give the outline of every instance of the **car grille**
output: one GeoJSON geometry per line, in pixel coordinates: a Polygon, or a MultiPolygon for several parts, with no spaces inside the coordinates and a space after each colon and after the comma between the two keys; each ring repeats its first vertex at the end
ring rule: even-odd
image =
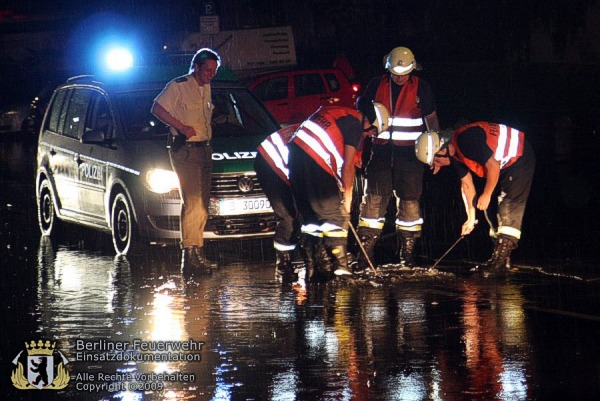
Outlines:
{"type": "MultiPolygon", "coordinates": [[[[255,214],[246,216],[232,217],[209,217],[205,231],[224,236],[233,235],[255,234],[262,233],[273,232],[277,225],[277,217],[273,214],[255,214]]],[[[180,227],[180,218],[177,216],[166,217],[168,216],[148,216],[153,225],[160,229],[175,231],[179,231],[180,227]]]]}
{"type": "Polygon", "coordinates": [[[256,173],[233,173],[231,174],[215,174],[212,176],[211,187],[211,196],[220,198],[224,197],[241,196],[249,196],[264,195],[262,188],[255,174],[256,173]]]}
{"type": "Polygon", "coordinates": [[[221,235],[225,236],[230,235],[239,235],[261,233],[273,232],[277,225],[277,219],[275,215],[271,214],[262,214],[258,215],[252,215],[240,217],[219,217],[209,218],[205,231],[212,232],[217,235],[221,235]]]}
{"type": "MultiPolygon", "coordinates": [[[[255,174],[256,173],[233,173],[231,174],[213,174],[211,181],[211,197],[219,198],[230,197],[259,196],[264,196],[262,188],[255,174]]],[[[180,199],[178,189],[162,195],[163,200],[176,200],[180,199]]]]}

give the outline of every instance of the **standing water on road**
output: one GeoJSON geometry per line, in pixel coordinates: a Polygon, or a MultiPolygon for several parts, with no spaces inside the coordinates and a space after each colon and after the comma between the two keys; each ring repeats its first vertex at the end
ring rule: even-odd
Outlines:
{"type": "MultiPolygon", "coordinates": [[[[460,255],[471,262],[489,256],[489,243],[471,234],[438,265],[439,274],[396,273],[380,279],[346,281],[323,284],[280,284],[275,278],[273,253],[238,241],[224,242],[213,250],[222,265],[212,274],[192,278],[181,275],[177,249],[149,248],[142,257],[113,257],[109,236],[67,225],[64,234],[52,239],[41,238],[37,227],[33,170],[35,147],[11,140],[0,142],[0,251],[2,304],[0,342],[0,393],[8,400],[148,401],[193,400],[372,400],[376,401],[405,400],[596,400],[600,390],[600,309],[600,283],[597,262],[597,208],[571,209],[557,208],[548,192],[552,178],[541,175],[528,206],[523,241],[516,253],[515,271],[505,280],[487,280],[473,275],[460,255]],[[54,372],[46,380],[61,389],[44,388],[38,364],[49,356],[40,352],[54,344],[54,372]],[[518,264],[525,259],[533,266],[518,264]]],[[[442,255],[456,239],[462,219],[460,200],[443,185],[443,176],[428,177],[425,233],[420,252],[430,257],[442,255]]],[[[381,242],[394,248],[391,235],[381,242]]],[[[393,255],[393,250],[382,249],[381,255],[393,255]]],[[[480,234],[488,230],[480,223],[480,234]]]]}
{"type": "Polygon", "coordinates": [[[12,400],[58,399],[63,400],[473,400],[505,400],[592,399],[600,392],[597,339],[600,332],[597,283],[569,278],[562,280],[525,270],[504,281],[488,280],[469,275],[465,269],[436,275],[396,274],[394,281],[359,280],[318,284],[282,284],[275,279],[274,263],[229,252],[229,260],[211,275],[189,277],[181,275],[175,249],[158,249],[138,257],[113,257],[101,251],[82,250],[79,246],[57,246],[42,237],[37,253],[20,265],[7,266],[2,290],[12,289],[3,327],[12,327],[2,334],[4,372],[15,369],[11,361],[27,341],[49,338],[68,360],[71,380],[63,390],[16,390],[5,373],[3,392],[12,400]],[[137,357],[166,356],[165,360],[141,360],[137,357]],[[571,312],[562,302],[581,309],[571,312]]]}

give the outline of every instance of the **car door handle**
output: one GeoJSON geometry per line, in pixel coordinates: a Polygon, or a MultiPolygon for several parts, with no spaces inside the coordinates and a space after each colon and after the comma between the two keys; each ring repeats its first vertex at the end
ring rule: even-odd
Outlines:
{"type": "Polygon", "coordinates": [[[79,166],[82,162],[82,161],[80,157],[78,156],[80,155],[77,155],[73,157],[73,159],[79,166]]]}
{"type": "Polygon", "coordinates": [[[51,157],[52,156],[56,155],[57,152],[53,149],[51,149],[49,153],[50,153],[51,157]]]}
{"type": "Polygon", "coordinates": [[[285,106],[289,104],[288,102],[280,102],[282,103],[277,103],[277,106],[285,106]]]}

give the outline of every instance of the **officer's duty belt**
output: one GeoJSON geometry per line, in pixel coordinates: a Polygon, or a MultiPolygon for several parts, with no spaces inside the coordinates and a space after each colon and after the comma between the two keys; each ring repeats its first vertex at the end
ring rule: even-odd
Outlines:
{"type": "Polygon", "coordinates": [[[210,140],[205,140],[207,141],[187,141],[185,144],[185,146],[190,147],[206,147],[210,145],[210,140]]]}

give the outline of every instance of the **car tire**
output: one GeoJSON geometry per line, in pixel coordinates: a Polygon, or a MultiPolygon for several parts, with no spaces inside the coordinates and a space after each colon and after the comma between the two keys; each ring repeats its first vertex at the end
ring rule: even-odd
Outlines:
{"type": "Polygon", "coordinates": [[[37,211],[39,227],[42,235],[46,236],[50,236],[53,231],[56,231],[56,227],[60,224],[56,214],[55,204],[49,181],[45,178],[40,184],[38,191],[38,211],[37,211]]]}
{"type": "Polygon", "coordinates": [[[137,240],[136,225],[134,219],[131,205],[127,197],[124,193],[120,192],[113,199],[111,211],[111,230],[113,245],[115,250],[118,255],[124,255],[129,254],[136,248],[137,240]]]}

